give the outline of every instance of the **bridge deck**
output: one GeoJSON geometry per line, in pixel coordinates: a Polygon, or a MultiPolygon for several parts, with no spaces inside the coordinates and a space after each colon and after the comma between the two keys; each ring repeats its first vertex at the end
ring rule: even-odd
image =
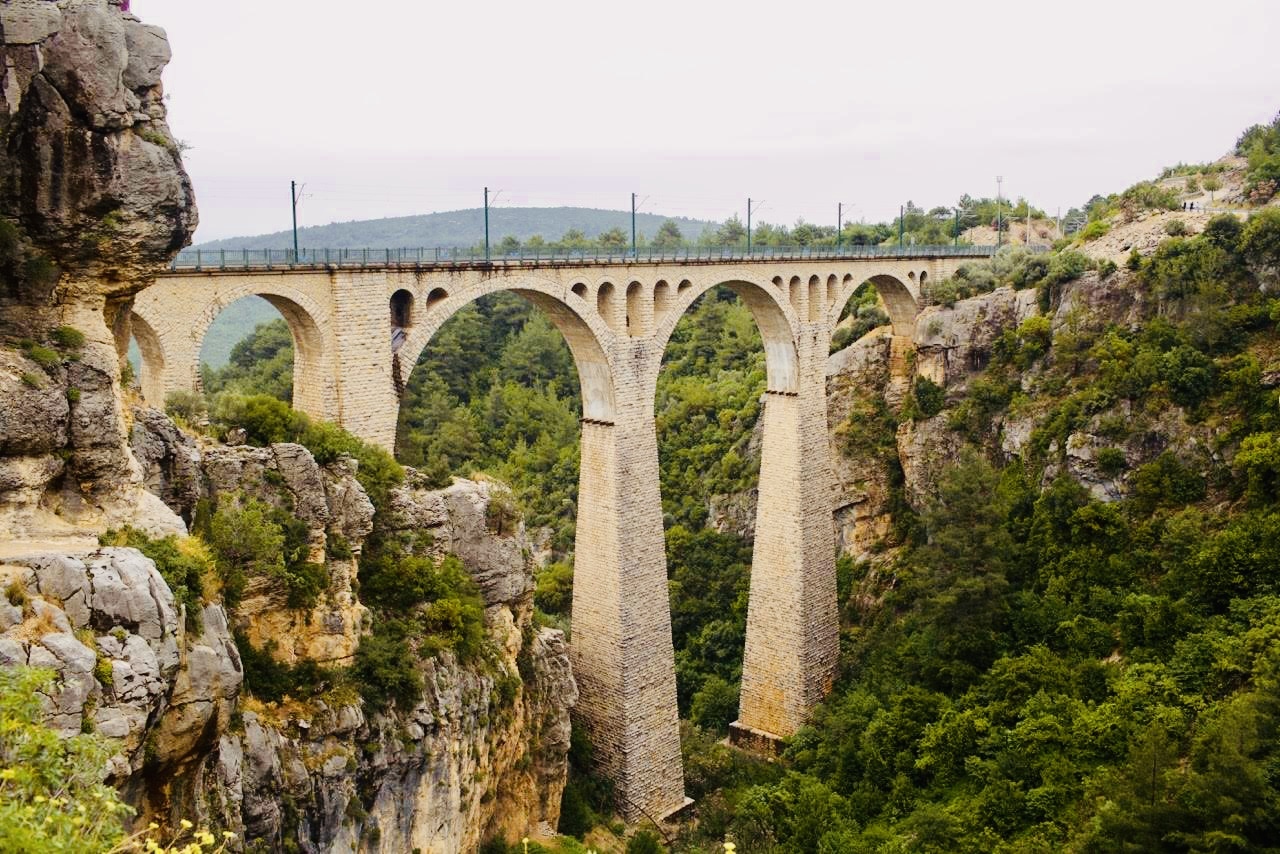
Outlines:
{"type": "Polygon", "coordinates": [[[750,252],[735,248],[695,248],[676,250],[641,249],[634,254],[628,250],[615,252],[527,250],[488,257],[469,249],[413,248],[389,249],[306,249],[295,254],[292,250],[251,249],[182,250],[169,266],[171,272],[362,269],[462,270],[504,268],[583,267],[680,263],[692,265],[759,263],[763,264],[802,260],[918,259],[981,257],[993,256],[1001,247],[969,245],[867,246],[858,245],[845,247],[795,247],[754,249],[750,252]]]}

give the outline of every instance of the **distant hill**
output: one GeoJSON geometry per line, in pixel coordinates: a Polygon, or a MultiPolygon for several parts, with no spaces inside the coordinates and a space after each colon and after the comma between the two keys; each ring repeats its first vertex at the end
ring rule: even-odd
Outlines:
{"type": "MultiPolygon", "coordinates": [[[[484,241],[483,208],[456,211],[370,220],[362,220],[298,228],[299,245],[304,248],[368,248],[465,247],[484,241]]],[[[494,244],[510,234],[523,242],[536,234],[552,242],[571,229],[579,229],[589,239],[617,226],[630,235],[630,212],[572,207],[538,208],[518,208],[500,207],[490,209],[490,237],[494,244]]],[[[292,234],[288,230],[264,235],[237,237],[197,244],[198,249],[284,249],[292,247],[292,234]]],[[[697,239],[705,229],[717,227],[717,223],[641,212],[637,217],[637,231],[652,237],[665,220],[673,219],[687,239],[697,239]]]]}

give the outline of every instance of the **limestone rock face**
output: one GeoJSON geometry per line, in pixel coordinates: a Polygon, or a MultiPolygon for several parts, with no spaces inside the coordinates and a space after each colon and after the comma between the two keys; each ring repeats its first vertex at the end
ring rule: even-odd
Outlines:
{"type": "Polygon", "coordinates": [[[434,552],[439,555],[452,553],[460,558],[476,582],[488,606],[528,600],[534,588],[532,546],[522,519],[514,509],[509,488],[494,482],[457,479],[444,490],[431,490],[423,487],[417,473],[410,472],[405,486],[392,492],[392,512],[384,524],[388,531],[427,531],[432,535],[434,552]]]}
{"type": "Polygon", "coordinates": [[[148,763],[189,755],[211,720],[227,726],[242,679],[239,655],[228,633],[225,612],[216,603],[202,607],[199,632],[188,632],[184,612],[151,560],[131,548],[104,548],[76,555],[36,554],[13,558],[0,566],[0,580],[11,598],[21,590],[21,602],[0,602],[0,664],[22,664],[51,668],[58,677],[46,699],[49,723],[68,737],[87,727],[117,740],[118,750],[108,764],[113,781],[124,785],[148,763]]]}
{"type": "Polygon", "coordinates": [[[164,33],[121,11],[117,0],[9,0],[0,6],[0,273],[0,449],[0,525],[12,539],[31,543],[92,537],[106,528],[130,523],[156,533],[183,531],[181,520],[143,490],[137,464],[127,446],[128,424],[119,384],[119,348],[128,342],[128,302],[190,237],[197,221],[191,186],[166,121],[160,75],[170,55],[164,33]],[[85,338],[82,344],[56,345],[53,329],[69,325],[85,338]]]}
{"type": "Polygon", "coordinates": [[[196,223],[193,190],[180,160],[179,147],[167,126],[160,75],[170,56],[164,30],[146,25],[107,0],[12,0],[0,8],[3,107],[0,111],[0,216],[16,226],[24,255],[44,257],[64,273],[53,292],[51,279],[14,276],[16,287],[4,290],[3,298],[34,305],[80,298],[128,295],[145,286],[156,268],[188,242],[196,223]]]}

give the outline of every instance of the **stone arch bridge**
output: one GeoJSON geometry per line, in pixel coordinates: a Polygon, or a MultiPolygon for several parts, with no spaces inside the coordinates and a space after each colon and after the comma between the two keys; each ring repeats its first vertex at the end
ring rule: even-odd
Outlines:
{"type": "Polygon", "coordinates": [[[896,341],[909,349],[924,282],[949,276],[962,262],[993,251],[975,247],[919,247],[904,251],[858,248],[863,254],[637,260],[625,258],[444,263],[378,264],[198,269],[174,269],[136,297],[131,325],[142,354],[141,381],[145,399],[160,407],[170,391],[199,388],[199,355],[206,330],[223,307],[244,296],[261,295],[281,311],[295,342],[294,406],[391,450],[394,444],[402,379],[437,330],[457,309],[486,294],[513,290],[544,310],[564,336],[574,356],[582,392],[581,462],[572,611],[572,655],[581,696],[576,710],[590,732],[601,768],[615,783],[619,804],[630,817],[667,815],[684,804],[654,409],[656,384],[664,350],[678,320],[705,291],[722,284],[736,292],[751,310],[762,335],[767,368],[759,494],[737,740],[760,745],[794,734],[833,684],[838,652],[832,475],[825,398],[826,364],[831,337],[843,306],[862,282],[873,282],[888,309],[896,341]]]}

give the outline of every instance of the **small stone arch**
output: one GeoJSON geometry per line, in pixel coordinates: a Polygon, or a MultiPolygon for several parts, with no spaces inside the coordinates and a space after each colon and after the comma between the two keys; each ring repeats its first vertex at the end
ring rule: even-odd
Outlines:
{"type": "Polygon", "coordinates": [[[645,337],[652,333],[654,309],[652,299],[652,292],[648,291],[640,281],[631,281],[627,287],[625,296],[626,300],[626,318],[625,322],[628,335],[635,337],[645,337]]]}
{"type": "Polygon", "coordinates": [[[682,279],[678,285],[677,292],[682,294],[688,290],[692,286],[692,282],[687,279],[682,279]]]}
{"type": "Polygon", "coordinates": [[[596,304],[597,312],[609,327],[616,332],[625,332],[625,307],[622,300],[618,297],[615,287],[612,282],[606,281],[599,285],[596,295],[596,304]]]}
{"type": "Polygon", "coordinates": [[[654,285],[653,298],[654,324],[660,323],[662,319],[670,309],[674,298],[673,288],[666,280],[660,280],[654,285]]]}
{"type": "Polygon", "coordinates": [[[804,299],[804,286],[802,280],[797,276],[793,276],[790,280],[789,285],[788,298],[791,305],[796,312],[798,316],[803,315],[802,308],[802,302],[804,299]]]}
{"type": "Polygon", "coordinates": [[[425,304],[425,309],[429,311],[435,306],[447,299],[449,295],[447,290],[437,286],[429,291],[425,304]]]}
{"type": "Polygon", "coordinates": [[[821,320],[826,300],[823,291],[823,281],[818,275],[812,275],[808,284],[808,321],[816,322],[821,320]]]}
{"type": "Polygon", "coordinates": [[[584,282],[575,282],[571,288],[571,292],[583,300],[587,300],[588,290],[588,285],[584,282]]]}
{"type": "MultiPolygon", "coordinates": [[[[910,337],[914,335],[915,321],[920,309],[911,287],[894,275],[883,273],[874,275],[865,280],[875,287],[888,313],[895,336],[910,337]]],[[[838,297],[832,304],[829,317],[833,329],[844,306],[863,282],[850,275],[845,275],[838,297]]],[[[913,273],[909,273],[907,278],[914,283],[913,273]]]]}
{"type": "Polygon", "coordinates": [[[275,291],[246,284],[219,294],[203,308],[192,327],[191,340],[192,344],[191,387],[200,388],[200,356],[205,336],[214,320],[230,304],[246,296],[259,296],[271,304],[288,325],[294,343],[293,407],[315,418],[336,421],[337,414],[332,395],[333,381],[329,363],[332,355],[319,319],[326,316],[304,293],[283,290],[275,291]]]}

